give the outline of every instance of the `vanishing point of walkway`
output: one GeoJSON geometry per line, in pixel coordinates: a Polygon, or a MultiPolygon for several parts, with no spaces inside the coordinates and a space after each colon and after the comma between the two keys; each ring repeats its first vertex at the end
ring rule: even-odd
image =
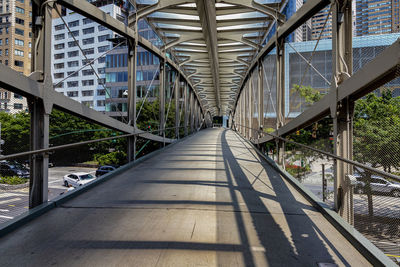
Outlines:
{"type": "Polygon", "coordinates": [[[169,148],[154,157],[80,195],[0,239],[0,265],[5,266],[223,266],[315,266],[319,263],[334,263],[338,265],[366,266],[370,265],[349,242],[286,181],[266,163],[262,161],[251,147],[233,131],[222,129],[207,129],[169,148]]]}

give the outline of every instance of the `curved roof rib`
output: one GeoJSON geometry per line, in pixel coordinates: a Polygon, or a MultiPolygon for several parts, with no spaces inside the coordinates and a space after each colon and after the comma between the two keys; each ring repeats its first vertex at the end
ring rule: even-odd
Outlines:
{"type": "Polygon", "coordinates": [[[238,92],[240,85],[258,53],[262,48],[263,42],[271,27],[277,21],[285,21],[285,16],[279,12],[288,1],[284,1],[264,4],[257,0],[161,0],[157,2],[153,0],[136,0],[138,9],[137,14],[132,14],[129,18],[129,26],[134,27],[136,20],[145,19],[164,41],[165,45],[161,49],[170,53],[177,60],[177,64],[190,80],[202,103],[214,116],[228,114],[233,107],[235,97],[238,92]]]}

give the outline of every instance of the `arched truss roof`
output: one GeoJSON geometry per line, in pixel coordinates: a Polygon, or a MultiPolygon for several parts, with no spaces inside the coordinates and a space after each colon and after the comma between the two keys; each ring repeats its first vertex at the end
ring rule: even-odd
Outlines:
{"type": "Polygon", "coordinates": [[[160,50],[170,52],[177,60],[177,64],[186,75],[201,100],[203,107],[214,115],[228,114],[234,107],[236,97],[254,58],[262,48],[267,35],[276,21],[285,22],[285,16],[280,13],[288,1],[238,0],[128,0],[137,7],[137,12],[133,12],[129,17],[129,28],[134,29],[140,19],[145,19],[163,40],[165,45],[160,50]]]}

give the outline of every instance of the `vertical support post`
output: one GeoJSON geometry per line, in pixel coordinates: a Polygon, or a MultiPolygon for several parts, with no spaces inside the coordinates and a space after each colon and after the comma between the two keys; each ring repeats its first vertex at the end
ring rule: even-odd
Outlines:
{"type": "Polygon", "coordinates": [[[188,134],[188,101],[188,85],[185,81],[184,90],[184,135],[187,136],[188,134]]]}
{"type": "MultiPolygon", "coordinates": [[[[33,2],[32,3],[33,38],[32,42],[38,44],[32,48],[32,71],[38,73],[38,82],[42,82],[44,86],[44,96],[47,90],[53,90],[52,86],[51,69],[51,58],[48,53],[51,48],[51,32],[52,22],[51,7],[43,1],[33,2]]],[[[31,117],[30,138],[30,150],[49,148],[49,118],[52,108],[52,104],[33,98],[28,98],[28,104],[31,117]]],[[[48,153],[30,155],[30,167],[29,208],[33,208],[48,201],[48,153]]]]}
{"type": "MultiPolygon", "coordinates": [[[[165,61],[163,58],[160,63],[160,75],[159,79],[160,83],[159,88],[159,98],[160,103],[159,107],[160,119],[160,125],[159,127],[160,133],[163,137],[164,140],[165,138],[165,89],[165,65],[165,61]]],[[[165,146],[165,139],[163,142],[163,146],[165,146]]]]}
{"type": "MultiPolygon", "coordinates": [[[[277,108],[277,112],[276,129],[278,129],[283,126],[284,126],[285,122],[285,80],[284,73],[285,75],[284,56],[285,53],[284,48],[285,46],[284,39],[279,39],[281,40],[277,40],[277,46],[276,44],[277,52],[276,64],[277,68],[277,102],[276,106],[277,108]]],[[[284,166],[285,146],[284,142],[280,140],[277,140],[278,164],[284,166]]]]}
{"type": "Polygon", "coordinates": [[[179,105],[180,101],[180,94],[181,88],[180,77],[180,73],[178,72],[175,82],[175,122],[175,138],[178,139],[179,139],[180,113],[179,105]]]}
{"type": "Polygon", "coordinates": [[[264,101],[263,74],[263,65],[261,59],[258,63],[258,89],[259,93],[258,106],[258,114],[259,130],[263,131],[264,117],[264,101]]]}
{"type": "MultiPolygon", "coordinates": [[[[332,2],[333,7],[332,10],[332,67],[333,76],[331,90],[335,93],[336,97],[331,104],[331,115],[333,119],[334,141],[334,151],[335,155],[348,159],[352,159],[353,116],[354,110],[354,102],[348,99],[342,101],[338,103],[337,91],[338,85],[352,75],[352,1],[339,0],[332,2]]],[[[351,209],[352,201],[350,192],[351,188],[346,181],[346,174],[352,174],[352,166],[336,159],[334,167],[334,188],[335,208],[343,218],[349,222],[353,221],[351,209]]]]}
{"type": "MultiPolygon", "coordinates": [[[[136,77],[137,49],[137,45],[136,41],[131,39],[132,40],[128,40],[128,123],[134,127],[135,132],[137,128],[136,119],[136,100],[137,96],[136,77]]],[[[136,148],[137,136],[132,136],[128,138],[128,161],[136,161],[136,148]]]]}
{"type": "Polygon", "coordinates": [[[254,95],[253,76],[253,72],[250,76],[249,85],[249,105],[250,103],[249,112],[250,110],[249,119],[249,130],[250,132],[249,139],[254,139],[254,125],[253,120],[255,108],[254,107],[254,95]]]}
{"type": "Polygon", "coordinates": [[[193,134],[194,130],[194,95],[191,89],[190,91],[190,124],[191,134],[193,134]]]}
{"type": "Polygon", "coordinates": [[[249,113],[249,109],[248,90],[248,86],[244,88],[244,111],[245,115],[244,118],[245,122],[244,133],[245,131],[244,137],[247,138],[248,138],[249,135],[248,134],[249,120],[248,122],[249,113]]]}
{"type": "Polygon", "coordinates": [[[245,126],[246,124],[245,115],[246,117],[245,110],[246,112],[245,107],[245,88],[243,88],[241,99],[241,110],[242,120],[241,133],[244,137],[245,135],[245,126]]]}

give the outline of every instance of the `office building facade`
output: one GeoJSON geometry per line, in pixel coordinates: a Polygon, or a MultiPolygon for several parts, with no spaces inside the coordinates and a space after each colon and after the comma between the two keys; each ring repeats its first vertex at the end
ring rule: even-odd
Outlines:
{"type": "MultiPolygon", "coordinates": [[[[53,83],[56,90],[98,111],[105,111],[105,103],[106,95],[105,80],[106,52],[111,49],[112,45],[111,39],[115,37],[115,33],[101,25],[72,11],[66,9],[66,14],[61,18],[54,18],[52,29],[52,63],[53,83]],[[68,27],[65,26],[63,19],[67,23],[68,27]],[[84,66],[83,70],[77,71],[84,66]],[[92,62],[91,67],[89,62],[92,62]]],[[[122,5],[116,5],[114,1],[90,1],[103,11],[113,17],[121,21],[126,22],[126,16],[122,5]]]]}
{"type": "MultiPolygon", "coordinates": [[[[0,0],[0,63],[1,63],[19,72],[24,75],[29,75],[31,72],[31,43],[32,11],[31,0],[0,0]]],[[[27,104],[26,99],[19,95],[0,88],[0,111],[14,113],[27,110],[27,104]]]]}

